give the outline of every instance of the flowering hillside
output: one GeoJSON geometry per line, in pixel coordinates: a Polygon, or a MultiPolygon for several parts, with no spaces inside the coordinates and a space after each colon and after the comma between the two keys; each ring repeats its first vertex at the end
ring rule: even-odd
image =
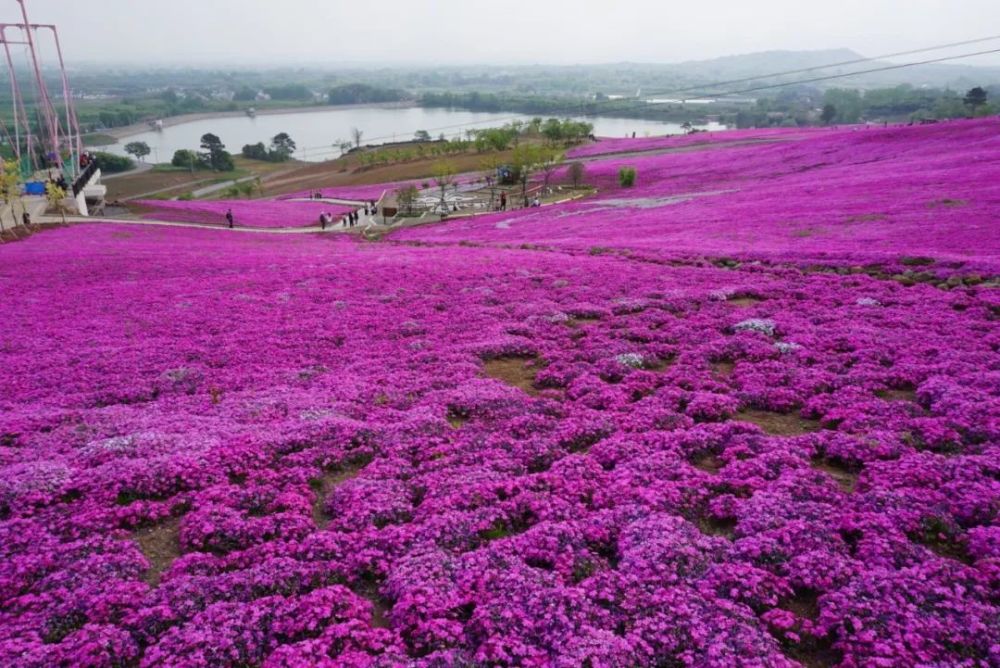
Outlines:
{"type": "Polygon", "coordinates": [[[630,138],[601,138],[595,142],[572,148],[567,152],[566,157],[572,159],[614,154],[648,151],[666,151],[713,145],[725,146],[735,144],[768,141],[784,141],[803,138],[817,133],[830,131],[822,128],[799,128],[792,130],[780,128],[763,128],[760,129],[735,130],[720,132],[696,132],[691,134],[630,138]]]}
{"type": "Polygon", "coordinates": [[[9,286],[0,341],[0,665],[18,667],[552,666],[557,668],[663,666],[993,666],[1000,660],[1000,297],[989,282],[996,274],[996,121],[868,134],[825,132],[805,140],[636,159],[641,181],[632,191],[611,187],[615,161],[587,165],[606,187],[595,200],[407,230],[380,244],[330,235],[268,235],[134,225],[79,225],[50,230],[0,248],[0,282],[9,286]],[[827,271],[875,259],[910,274],[904,282],[876,272],[827,271]],[[673,204],[667,200],[692,191],[706,195],[673,204]]]}
{"type": "Polygon", "coordinates": [[[599,197],[564,206],[501,214],[399,232],[398,239],[467,240],[497,243],[530,243],[580,249],[597,247],[628,248],[663,258],[728,255],[785,262],[831,262],[848,265],[882,262],[894,267],[905,256],[929,256],[944,265],[961,264],[966,270],[998,273],[1000,242],[996,220],[1000,205],[1000,119],[991,119],[926,126],[816,132],[807,139],[690,152],[614,158],[587,164],[587,180],[602,188],[599,197]],[[627,165],[638,169],[636,187],[622,190],[617,184],[618,169],[627,165]]]}

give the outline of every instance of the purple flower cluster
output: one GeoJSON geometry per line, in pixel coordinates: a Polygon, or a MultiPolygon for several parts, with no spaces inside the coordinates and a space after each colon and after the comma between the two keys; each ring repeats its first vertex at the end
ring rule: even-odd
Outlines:
{"type": "MultiPolygon", "coordinates": [[[[413,231],[382,244],[308,235],[230,235],[208,230],[82,225],[52,230],[0,248],[0,282],[18,287],[4,303],[0,351],[0,665],[16,667],[411,666],[762,666],[990,666],[1000,662],[1000,297],[986,284],[906,284],[861,272],[827,272],[801,266],[798,248],[769,237],[776,263],[671,259],[672,209],[614,208],[610,191],[587,203],[542,209],[549,221],[517,220],[524,248],[490,218],[413,231]],[[633,252],[581,252],[604,232],[633,252]],[[580,246],[553,236],[557,226],[575,229],[580,246]]],[[[875,133],[815,132],[815,138],[753,147],[763,164],[789,164],[787,178],[804,188],[806,154],[832,162],[866,146],[892,164],[864,172],[899,196],[906,173],[921,193],[898,205],[941,222],[910,242],[935,259],[963,250],[985,265],[996,247],[995,222],[986,219],[996,158],[966,145],[981,167],[968,173],[964,228],[953,207],[926,206],[929,168],[949,192],[963,189],[951,144],[997,128],[995,120],[875,133]]],[[[851,256],[903,253],[872,221],[854,227],[851,256]]],[[[657,184],[640,181],[642,197],[669,197],[676,187],[666,162],[657,184]]],[[[814,198],[846,206],[851,196],[816,178],[814,198]]],[[[713,258],[721,223],[707,221],[702,257],[713,258]]],[[[769,230],[750,210],[728,229],[769,230]]]]}

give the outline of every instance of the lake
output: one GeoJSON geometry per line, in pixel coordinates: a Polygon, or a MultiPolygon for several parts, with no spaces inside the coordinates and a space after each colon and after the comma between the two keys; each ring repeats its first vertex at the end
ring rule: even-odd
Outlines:
{"type": "MultiPolygon", "coordinates": [[[[512,120],[531,120],[531,115],[414,107],[400,108],[351,107],[275,114],[260,113],[254,118],[244,115],[195,120],[168,127],[158,131],[149,130],[122,139],[118,144],[92,148],[124,156],[124,145],[131,141],[145,141],[153,151],[149,158],[154,162],[169,162],[175,151],[182,149],[199,150],[200,136],[210,132],[218,135],[231,153],[238,154],[244,145],[260,142],[269,143],[271,137],[282,132],[289,133],[299,148],[294,157],[300,160],[317,162],[338,157],[341,151],[332,145],[342,140],[350,140],[352,128],[359,128],[363,133],[362,143],[383,143],[412,139],[416,131],[425,130],[435,137],[442,133],[449,137],[461,136],[467,130],[501,125],[512,120]]],[[[680,124],[624,118],[588,117],[579,119],[594,124],[596,136],[621,137],[635,133],[637,137],[683,133],[680,124]]],[[[721,124],[712,123],[697,127],[701,129],[716,130],[726,129],[721,124]]]]}

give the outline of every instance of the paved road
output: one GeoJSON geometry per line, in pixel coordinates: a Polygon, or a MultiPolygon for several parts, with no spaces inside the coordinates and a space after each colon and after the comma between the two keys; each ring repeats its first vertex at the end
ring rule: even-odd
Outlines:
{"type": "MultiPolygon", "coordinates": [[[[307,227],[283,228],[258,228],[237,226],[231,229],[225,225],[188,222],[141,219],[119,219],[96,217],[66,216],[66,222],[73,224],[91,224],[96,223],[194,228],[246,233],[277,234],[346,233],[359,233],[379,223],[374,217],[365,215],[362,210],[357,225],[351,228],[345,227],[339,220],[324,230],[317,224],[307,227]]],[[[45,216],[33,221],[41,224],[64,224],[61,217],[45,216]]]]}

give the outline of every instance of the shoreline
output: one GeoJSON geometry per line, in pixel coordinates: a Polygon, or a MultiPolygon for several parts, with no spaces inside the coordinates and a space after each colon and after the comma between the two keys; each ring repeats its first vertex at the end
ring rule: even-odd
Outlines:
{"type": "MultiPolygon", "coordinates": [[[[405,109],[417,106],[413,101],[384,103],[343,105],[314,105],[298,107],[285,107],[257,110],[256,116],[285,115],[299,113],[317,113],[349,109],[367,108],[378,109],[405,109]]],[[[161,119],[164,129],[186,123],[213,119],[246,117],[246,110],[223,111],[192,113],[168,117],[161,119]]],[[[101,134],[113,137],[120,142],[124,139],[151,131],[149,123],[144,122],[100,131],[101,134]]],[[[92,148],[99,148],[106,145],[96,145],[92,148]]]]}

